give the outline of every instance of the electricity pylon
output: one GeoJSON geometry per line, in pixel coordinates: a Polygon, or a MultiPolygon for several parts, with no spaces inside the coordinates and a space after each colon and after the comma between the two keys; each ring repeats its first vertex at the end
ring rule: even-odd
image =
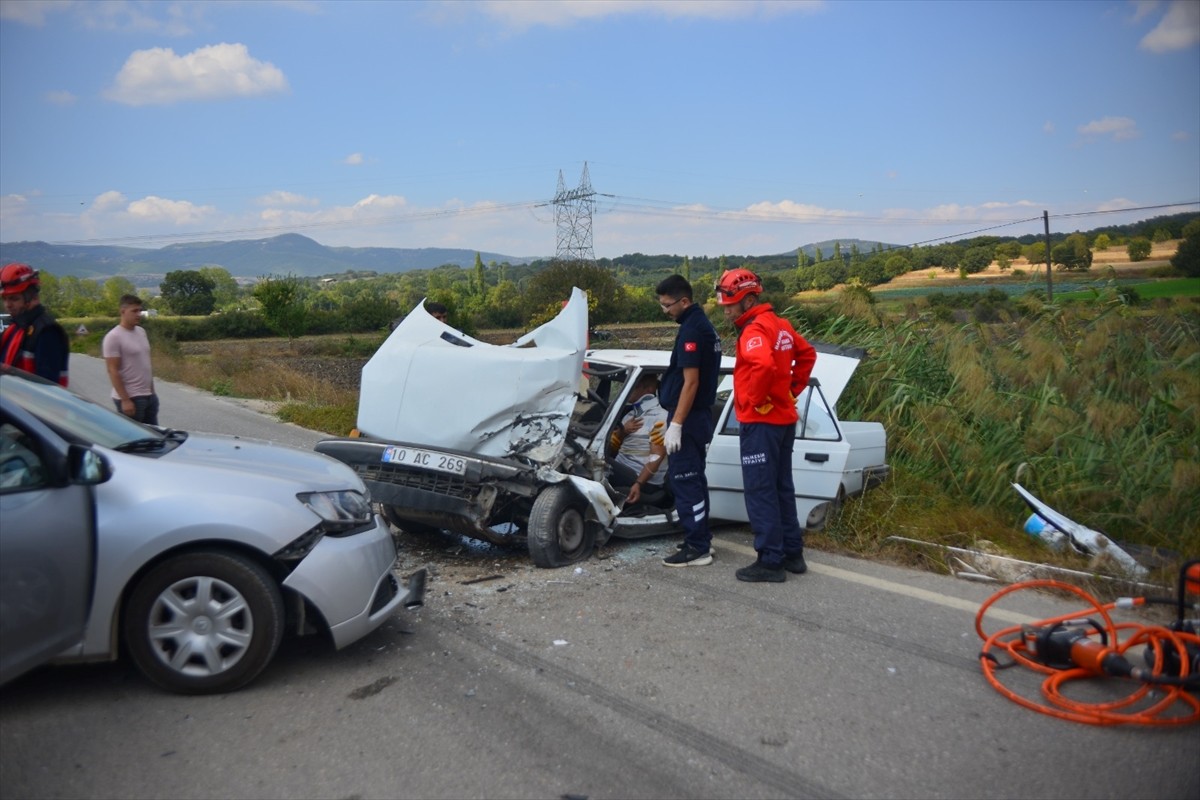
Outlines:
{"type": "Polygon", "coordinates": [[[557,189],[554,199],[556,231],[556,261],[571,263],[595,264],[592,233],[592,218],[595,202],[595,193],[591,185],[588,167],[585,162],[578,187],[569,191],[565,188],[562,171],[559,171],[557,189]]]}

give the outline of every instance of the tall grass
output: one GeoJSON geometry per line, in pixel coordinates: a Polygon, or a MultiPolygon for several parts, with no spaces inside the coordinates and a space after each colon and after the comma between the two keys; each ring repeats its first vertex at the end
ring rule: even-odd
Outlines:
{"type": "Polygon", "coordinates": [[[1029,314],[993,324],[939,322],[924,312],[894,322],[857,301],[803,331],[817,340],[866,347],[869,353],[840,402],[841,417],[881,421],[888,429],[893,481],[868,496],[830,532],[858,548],[889,533],[918,532],[936,540],[1021,539],[1020,523],[1029,513],[1009,484],[1016,480],[1059,511],[1118,540],[1200,556],[1200,316],[1189,303],[1142,312],[1120,304],[1045,306],[1030,301],[1029,314]]]}

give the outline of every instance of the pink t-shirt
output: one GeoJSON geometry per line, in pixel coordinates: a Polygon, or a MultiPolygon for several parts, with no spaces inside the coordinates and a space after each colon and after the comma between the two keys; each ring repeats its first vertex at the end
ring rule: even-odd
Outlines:
{"type": "MultiPolygon", "coordinates": [[[[135,326],[131,331],[118,324],[104,336],[102,347],[103,358],[120,357],[119,375],[129,397],[147,396],[153,393],[150,345],[146,332],[141,326],[135,326]]],[[[111,393],[112,399],[120,399],[115,389],[111,393]]]]}

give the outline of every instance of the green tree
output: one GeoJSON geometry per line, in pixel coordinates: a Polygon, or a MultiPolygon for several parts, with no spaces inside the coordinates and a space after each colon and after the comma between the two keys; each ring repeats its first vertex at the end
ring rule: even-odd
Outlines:
{"type": "Polygon", "coordinates": [[[1172,239],[1172,235],[1170,231],[1164,228],[1159,228],[1154,231],[1152,239],[1153,243],[1161,243],[1169,241],[1172,239]]]}
{"type": "Polygon", "coordinates": [[[1111,237],[1106,233],[1100,233],[1094,238],[1093,246],[1096,251],[1107,251],[1112,244],[1111,237]]]}
{"type": "Polygon", "coordinates": [[[994,248],[987,245],[979,245],[966,250],[959,262],[959,268],[969,274],[975,274],[984,271],[990,264],[993,258],[994,248]]]}
{"type": "Polygon", "coordinates": [[[484,265],[480,253],[477,252],[475,257],[474,272],[475,284],[473,288],[473,293],[481,297],[485,296],[487,292],[487,285],[484,265]]]}
{"type": "Polygon", "coordinates": [[[1200,277],[1200,217],[1183,227],[1183,239],[1171,261],[1173,267],[1189,277],[1200,277]]]}
{"type": "Polygon", "coordinates": [[[1144,237],[1136,237],[1130,241],[1127,247],[1127,253],[1131,262],[1139,262],[1147,259],[1152,251],[1152,245],[1150,241],[1144,237]]]}
{"type": "Polygon", "coordinates": [[[1089,269],[1092,263],[1093,255],[1088,245],[1086,236],[1080,233],[1076,233],[1069,236],[1063,241],[1053,247],[1051,253],[1052,262],[1061,266],[1068,271],[1085,271],[1089,269]]]}
{"type": "Polygon", "coordinates": [[[1028,245],[1023,248],[1022,253],[1030,265],[1046,264],[1046,246],[1044,241],[1037,241],[1028,245]]]}
{"type": "Polygon", "coordinates": [[[136,288],[132,281],[122,276],[115,276],[105,280],[101,288],[101,304],[109,315],[118,315],[120,297],[127,294],[137,294],[136,288]]]}
{"type": "Polygon", "coordinates": [[[905,274],[911,270],[911,262],[902,253],[894,253],[886,258],[884,266],[884,273],[887,278],[894,278],[905,274]]]}
{"type": "Polygon", "coordinates": [[[1002,243],[996,246],[996,251],[997,257],[1002,254],[1008,257],[1012,261],[1022,256],[1022,247],[1019,241],[1013,240],[1002,243]]]}
{"type": "Polygon", "coordinates": [[[256,284],[253,290],[253,295],[260,304],[263,317],[269,327],[278,334],[286,336],[289,341],[303,333],[307,320],[307,309],[305,303],[306,286],[302,280],[294,275],[290,274],[284,277],[266,276],[256,284]]]}
{"type": "Polygon", "coordinates": [[[178,315],[208,315],[213,311],[215,303],[214,298],[215,282],[194,269],[167,272],[160,286],[161,295],[173,312],[178,315]]]}
{"type": "Polygon", "coordinates": [[[232,310],[236,308],[239,297],[241,293],[236,279],[223,267],[212,265],[199,268],[198,272],[205,277],[213,281],[214,286],[213,291],[214,307],[223,310],[232,310]]]}
{"type": "Polygon", "coordinates": [[[601,324],[621,319],[625,297],[624,288],[616,279],[611,271],[594,264],[562,261],[553,261],[551,265],[535,275],[530,279],[526,288],[526,315],[531,319],[544,315],[548,309],[557,308],[569,298],[573,287],[581,288],[589,294],[590,324],[601,324]]]}

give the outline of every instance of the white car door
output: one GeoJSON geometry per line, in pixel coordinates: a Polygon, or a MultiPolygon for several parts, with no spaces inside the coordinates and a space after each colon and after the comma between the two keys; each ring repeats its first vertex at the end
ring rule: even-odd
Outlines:
{"type": "MultiPolygon", "coordinates": [[[[824,504],[838,498],[850,452],[850,445],[843,437],[833,408],[858,363],[858,359],[849,356],[819,352],[812,376],[821,384],[818,392],[812,385],[796,400],[800,419],[796,427],[796,440],[793,452],[793,472],[798,517],[804,522],[824,504]]],[[[738,422],[733,412],[732,393],[732,376],[726,376],[718,390],[718,399],[725,397],[725,405],[718,417],[713,439],[708,452],[706,473],[709,485],[712,518],[748,522],[743,491],[738,422]]]]}

